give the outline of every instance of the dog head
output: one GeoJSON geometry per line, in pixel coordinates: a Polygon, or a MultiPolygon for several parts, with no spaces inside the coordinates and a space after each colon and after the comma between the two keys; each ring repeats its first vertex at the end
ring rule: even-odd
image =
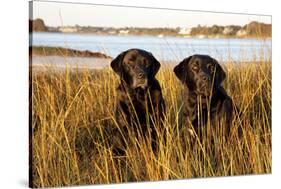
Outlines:
{"type": "Polygon", "coordinates": [[[154,78],[160,67],[160,64],[151,53],[143,50],[137,49],[130,49],[120,54],[111,62],[111,66],[114,71],[115,72],[119,75],[122,81],[123,81],[129,86],[134,89],[140,88],[145,89],[148,87],[152,79],[154,79],[154,78]]]}
{"type": "Polygon", "coordinates": [[[194,91],[196,94],[201,95],[207,96],[211,95],[211,92],[215,92],[219,87],[224,79],[225,79],[226,75],[222,68],[219,64],[218,61],[211,57],[207,55],[194,55],[185,59],[181,62],[174,68],[174,72],[181,82],[189,88],[189,90],[194,91]]]}

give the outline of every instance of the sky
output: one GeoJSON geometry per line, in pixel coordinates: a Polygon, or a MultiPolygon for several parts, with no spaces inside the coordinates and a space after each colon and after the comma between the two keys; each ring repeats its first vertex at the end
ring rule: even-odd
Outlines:
{"type": "Polygon", "coordinates": [[[42,18],[47,26],[72,26],[76,25],[85,26],[119,27],[146,27],[150,28],[157,27],[174,27],[189,28],[194,27],[200,24],[201,26],[224,25],[245,25],[252,21],[256,21],[266,23],[271,23],[271,16],[258,15],[214,13],[214,12],[171,10],[140,8],[108,6],[83,4],[62,3],[33,1],[33,19],[42,18]]]}

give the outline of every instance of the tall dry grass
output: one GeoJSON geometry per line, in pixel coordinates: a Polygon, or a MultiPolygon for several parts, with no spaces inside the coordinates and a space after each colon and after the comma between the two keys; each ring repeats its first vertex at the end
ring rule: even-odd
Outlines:
{"type": "Polygon", "coordinates": [[[239,108],[239,112],[236,112],[232,126],[233,132],[237,131],[238,127],[242,128],[242,136],[233,135],[230,141],[225,141],[219,136],[207,138],[191,146],[190,136],[180,133],[176,121],[181,104],[182,86],[172,71],[170,67],[161,67],[157,77],[161,85],[166,104],[166,119],[163,126],[167,131],[167,142],[159,141],[159,154],[155,155],[147,146],[146,139],[129,137],[126,139],[133,144],[127,151],[125,157],[115,157],[109,148],[108,141],[112,136],[108,136],[106,128],[117,127],[114,119],[113,112],[115,89],[119,82],[117,77],[110,68],[99,70],[64,70],[60,71],[50,68],[46,71],[33,71],[31,80],[32,88],[32,146],[32,182],[34,187],[63,186],[69,185],[86,184],[116,183],[138,181],[150,181],[199,177],[222,176],[234,175],[271,173],[271,62],[233,63],[229,62],[223,66],[228,76],[223,84],[226,90],[239,108]]]}

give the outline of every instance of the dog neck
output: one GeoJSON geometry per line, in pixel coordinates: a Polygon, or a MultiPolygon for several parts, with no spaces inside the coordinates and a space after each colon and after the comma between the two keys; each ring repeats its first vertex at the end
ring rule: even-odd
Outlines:
{"type": "Polygon", "coordinates": [[[217,98],[218,100],[217,96],[219,95],[219,91],[214,91],[211,96],[206,96],[198,94],[196,91],[187,89],[183,91],[185,91],[184,98],[184,103],[188,104],[187,105],[185,110],[185,114],[187,114],[191,119],[191,120],[197,116],[198,110],[199,109],[203,110],[208,111],[208,109],[212,107],[213,104],[216,104],[217,98]]]}
{"type": "Polygon", "coordinates": [[[121,90],[126,92],[129,97],[130,95],[130,98],[134,99],[141,100],[141,101],[145,99],[150,89],[150,87],[149,87],[145,89],[139,87],[137,88],[133,88],[130,86],[125,82],[121,82],[121,85],[120,83],[119,87],[121,90]]]}

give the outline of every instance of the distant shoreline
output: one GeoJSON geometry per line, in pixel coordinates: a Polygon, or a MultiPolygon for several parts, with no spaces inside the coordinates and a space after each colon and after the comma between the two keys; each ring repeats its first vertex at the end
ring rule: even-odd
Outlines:
{"type": "Polygon", "coordinates": [[[33,47],[29,47],[29,56],[58,56],[77,57],[86,57],[91,58],[89,57],[95,58],[112,59],[112,57],[103,53],[99,52],[94,52],[87,50],[81,51],[83,50],[78,50],[67,48],[59,47],[41,46],[31,46],[33,47]]]}
{"type": "Polygon", "coordinates": [[[104,35],[139,36],[145,36],[143,35],[160,37],[169,36],[181,37],[204,38],[236,38],[240,39],[247,38],[263,39],[272,37],[272,25],[259,22],[253,21],[243,26],[235,25],[230,25],[220,26],[222,25],[203,26],[199,25],[195,27],[190,28],[180,27],[175,28],[163,27],[150,28],[140,27],[109,27],[87,26],[81,26],[77,25],[73,26],[59,26],[53,27],[45,25],[44,20],[38,18],[34,20],[29,20],[29,32],[49,32],[68,33],[87,34],[104,35]]]}
{"type": "Polygon", "coordinates": [[[60,34],[69,35],[73,34],[86,35],[106,36],[125,36],[123,37],[130,36],[139,36],[156,37],[160,38],[167,37],[173,37],[184,38],[203,39],[263,39],[261,40],[268,39],[272,39],[272,37],[258,37],[250,36],[240,37],[234,36],[216,35],[176,35],[160,35],[142,34],[137,35],[133,34],[114,34],[100,33],[82,32],[69,32],[51,31],[34,31],[34,33],[41,33],[60,34]]]}

